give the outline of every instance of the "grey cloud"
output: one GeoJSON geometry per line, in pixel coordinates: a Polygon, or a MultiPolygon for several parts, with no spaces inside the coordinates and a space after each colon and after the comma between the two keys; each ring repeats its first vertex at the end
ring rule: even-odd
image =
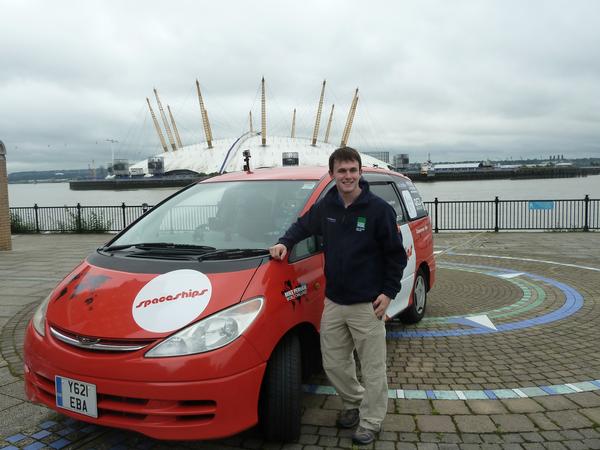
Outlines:
{"type": "Polygon", "coordinates": [[[111,152],[107,139],[117,139],[116,154],[133,159],[161,151],[144,101],[157,86],[164,105],[170,104],[186,145],[203,140],[194,81],[199,78],[216,137],[235,137],[245,129],[250,109],[258,126],[260,99],[257,95],[261,75],[267,79],[269,134],[289,134],[293,107],[298,109],[298,134],[311,135],[321,81],[328,79],[324,115],[335,102],[334,141],[339,137],[355,87],[360,87],[360,101],[350,142],[360,148],[410,152],[413,160],[424,159],[428,151],[445,159],[478,159],[489,156],[541,155],[551,151],[579,156],[600,155],[600,60],[595,56],[600,43],[600,3],[592,0],[573,2],[554,0],[484,2],[476,0],[447,1],[307,1],[223,2],[219,3],[139,1],[44,2],[40,1],[3,2],[0,35],[0,137],[7,145],[9,171],[33,169],[86,167],[92,160],[106,162],[111,152]]]}

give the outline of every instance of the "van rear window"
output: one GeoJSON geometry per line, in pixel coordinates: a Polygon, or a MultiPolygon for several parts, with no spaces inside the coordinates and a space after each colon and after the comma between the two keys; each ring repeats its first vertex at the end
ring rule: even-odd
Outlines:
{"type": "Polygon", "coordinates": [[[396,185],[401,194],[402,198],[404,202],[410,219],[414,220],[428,215],[428,212],[417,189],[411,181],[407,180],[396,180],[396,185]]]}

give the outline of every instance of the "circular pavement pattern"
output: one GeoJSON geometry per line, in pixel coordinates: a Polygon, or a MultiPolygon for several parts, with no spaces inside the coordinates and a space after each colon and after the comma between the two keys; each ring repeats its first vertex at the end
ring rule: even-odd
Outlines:
{"type": "MultiPolygon", "coordinates": [[[[573,284],[589,274],[581,267],[543,267],[542,274],[532,272],[530,263],[526,270],[518,270],[524,265],[515,260],[508,261],[472,256],[456,256],[446,254],[438,266],[436,283],[428,298],[427,316],[417,325],[405,326],[396,320],[388,324],[388,378],[390,398],[429,399],[498,399],[533,397],[596,390],[600,389],[600,360],[597,356],[596,344],[600,334],[592,322],[599,314],[594,302],[586,301],[573,284]]],[[[313,384],[304,386],[307,392],[331,395],[336,392],[322,376],[313,384]]]]}

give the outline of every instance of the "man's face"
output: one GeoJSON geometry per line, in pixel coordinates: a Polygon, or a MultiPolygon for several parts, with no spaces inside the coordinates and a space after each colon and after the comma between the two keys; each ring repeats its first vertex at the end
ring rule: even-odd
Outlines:
{"type": "Polygon", "coordinates": [[[345,161],[341,161],[335,160],[333,166],[333,173],[330,172],[330,176],[335,180],[336,186],[340,194],[351,194],[359,189],[359,181],[361,174],[358,161],[353,160],[345,161]]]}

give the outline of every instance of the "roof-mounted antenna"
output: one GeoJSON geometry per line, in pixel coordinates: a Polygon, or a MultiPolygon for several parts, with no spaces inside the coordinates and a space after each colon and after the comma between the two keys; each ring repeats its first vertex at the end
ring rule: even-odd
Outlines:
{"type": "Polygon", "coordinates": [[[167,108],[170,118],[173,129],[178,146],[179,149],[183,148],[183,147],[179,133],[176,124],[174,117],[172,113],[169,105],[167,103],[167,108]]]}
{"type": "Polygon", "coordinates": [[[146,98],[148,106],[150,110],[151,116],[153,120],[156,131],[162,146],[164,152],[168,152],[168,149],[165,141],[164,136],[158,122],[155,114],[152,108],[148,98],[146,98]]]}
{"type": "Polygon", "coordinates": [[[324,143],[328,143],[330,133],[332,122],[333,114],[335,105],[333,104],[331,109],[326,130],[324,141],[324,143]]]}
{"type": "Polygon", "coordinates": [[[265,81],[263,76],[261,83],[262,92],[261,101],[261,142],[262,146],[266,146],[266,108],[265,85],[265,81]]]}
{"type": "Polygon", "coordinates": [[[212,145],[212,134],[209,121],[207,112],[205,108],[198,80],[196,80],[197,91],[202,118],[203,125],[205,136],[207,143],[209,149],[213,148],[212,145]]]}
{"type": "Polygon", "coordinates": [[[313,133],[312,142],[311,146],[316,146],[317,139],[320,123],[321,116],[324,97],[324,93],[326,84],[326,80],[324,80],[322,84],[322,86],[319,103],[313,133]]]}
{"type": "Polygon", "coordinates": [[[163,108],[156,88],[154,88],[154,92],[159,109],[162,120],[170,143],[173,151],[176,151],[177,149],[170,127],[163,108]]]}
{"type": "Polygon", "coordinates": [[[294,107],[293,114],[291,132],[291,137],[292,139],[295,138],[295,134],[296,118],[296,110],[294,107]]]}
{"type": "Polygon", "coordinates": [[[340,142],[340,147],[345,147],[347,144],[352,126],[357,106],[358,100],[358,89],[357,87],[348,115],[347,120],[342,137],[341,144],[340,142]]]}

